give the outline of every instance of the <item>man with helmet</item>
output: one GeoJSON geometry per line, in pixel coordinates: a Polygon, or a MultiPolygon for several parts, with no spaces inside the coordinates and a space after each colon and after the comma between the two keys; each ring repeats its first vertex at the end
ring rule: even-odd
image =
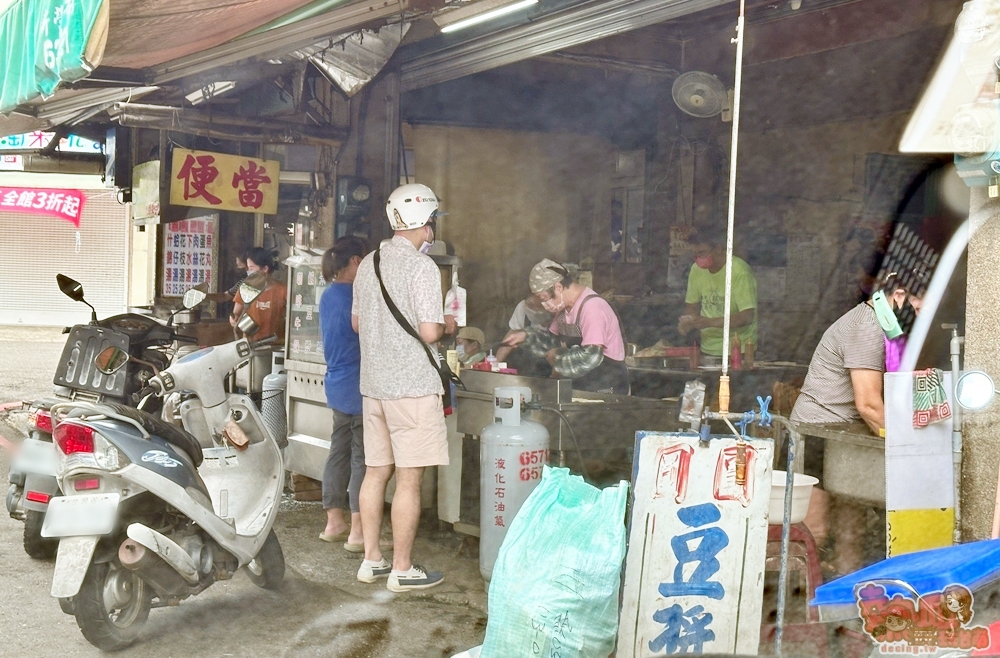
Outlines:
{"type": "Polygon", "coordinates": [[[549,327],[530,327],[509,332],[503,341],[505,345],[515,347],[523,344],[535,355],[546,359],[558,376],[572,379],[574,389],[628,395],[630,390],[629,374],[625,362],[625,341],[619,319],[610,304],[591,289],[577,282],[578,270],[575,265],[558,263],[546,258],[534,266],[529,276],[529,288],[543,308],[555,316],[549,327]]]}
{"type": "Polygon", "coordinates": [[[420,491],[424,468],[449,464],[446,426],[442,406],[443,383],[422,342],[429,346],[432,356],[439,358],[433,344],[441,339],[445,328],[441,279],[437,266],[425,253],[433,242],[438,201],[434,192],[424,185],[410,184],[396,188],[387,199],[386,212],[395,235],[361,261],[354,284],[352,323],[360,338],[361,354],[360,390],[362,395],[366,474],[359,494],[366,555],[357,575],[359,581],[369,583],[388,577],[388,590],[399,592],[429,588],[442,583],[443,574],[428,571],[410,561],[420,513],[420,491]],[[393,559],[391,564],[384,558],[378,545],[387,482],[395,472],[396,488],[392,501],[393,559]],[[400,322],[406,322],[420,340],[407,331],[400,322]]]}

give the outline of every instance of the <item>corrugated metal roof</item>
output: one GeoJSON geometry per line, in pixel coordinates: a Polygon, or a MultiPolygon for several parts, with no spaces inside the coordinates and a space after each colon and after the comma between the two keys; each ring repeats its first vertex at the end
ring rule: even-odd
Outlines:
{"type": "Polygon", "coordinates": [[[109,36],[102,65],[112,67],[138,69],[149,67],[211,48],[251,31],[288,13],[310,4],[313,0],[112,0],[109,36]]]}

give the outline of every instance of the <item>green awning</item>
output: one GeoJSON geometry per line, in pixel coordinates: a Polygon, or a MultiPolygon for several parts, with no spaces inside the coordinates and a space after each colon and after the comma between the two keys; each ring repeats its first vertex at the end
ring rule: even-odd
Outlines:
{"type": "Polygon", "coordinates": [[[0,113],[8,113],[19,105],[36,97],[52,95],[60,83],[84,78],[100,63],[107,39],[110,0],[14,0],[0,17],[0,58],[4,63],[0,76],[0,113]]]}

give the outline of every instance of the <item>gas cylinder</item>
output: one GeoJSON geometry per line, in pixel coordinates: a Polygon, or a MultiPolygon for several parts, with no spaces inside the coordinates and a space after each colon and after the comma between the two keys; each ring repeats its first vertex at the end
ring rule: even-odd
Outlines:
{"type": "Polygon", "coordinates": [[[285,402],[285,392],[287,385],[287,375],[283,373],[276,374],[272,373],[263,377],[261,411],[266,426],[280,448],[288,446],[287,433],[287,422],[285,402]]]}
{"type": "Polygon", "coordinates": [[[486,581],[490,581],[499,550],[508,528],[526,499],[541,480],[543,466],[549,459],[549,433],[543,425],[530,419],[521,412],[522,402],[530,402],[532,395],[529,387],[496,387],[494,391],[494,422],[481,431],[480,462],[481,483],[480,522],[480,571],[486,581]]]}

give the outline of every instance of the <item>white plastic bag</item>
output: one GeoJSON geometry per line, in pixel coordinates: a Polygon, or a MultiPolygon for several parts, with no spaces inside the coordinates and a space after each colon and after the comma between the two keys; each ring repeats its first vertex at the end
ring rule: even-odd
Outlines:
{"type": "Polygon", "coordinates": [[[458,276],[456,271],[452,278],[452,286],[448,291],[445,299],[444,314],[454,316],[457,326],[464,327],[467,325],[467,291],[458,285],[458,276]]]}

